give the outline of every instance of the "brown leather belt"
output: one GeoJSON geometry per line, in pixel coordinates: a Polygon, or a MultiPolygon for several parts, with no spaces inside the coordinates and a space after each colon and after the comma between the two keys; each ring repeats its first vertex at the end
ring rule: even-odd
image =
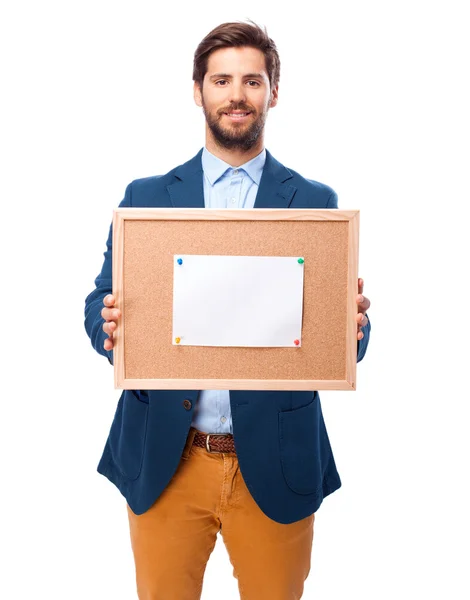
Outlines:
{"type": "Polygon", "coordinates": [[[193,440],[193,444],[199,447],[205,448],[209,452],[236,453],[233,436],[232,434],[205,434],[196,430],[196,432],[193,440]]]}

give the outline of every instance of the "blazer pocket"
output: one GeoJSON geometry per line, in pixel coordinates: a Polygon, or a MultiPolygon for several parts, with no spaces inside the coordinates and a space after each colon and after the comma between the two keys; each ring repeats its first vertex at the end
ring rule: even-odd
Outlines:
{"type": "Polygon", "coordinates": [[[125,479],[134,480],[141,474],[147,429],[149,403],[140,399],[136,392],[132,390],[125,390],[122,394],[119,401],[109,435],[109,441],[111,452],[117,467],[125,479]]]}
{"type": "Polygon", "coordinates": [[[322,471],[318,421],[317,403],[314,398],[308,405],[292,410],[279,412],[279,433],[281,466],[286,483],[294,492],[305,495],[314,493],[322,486],[322,471]]]}

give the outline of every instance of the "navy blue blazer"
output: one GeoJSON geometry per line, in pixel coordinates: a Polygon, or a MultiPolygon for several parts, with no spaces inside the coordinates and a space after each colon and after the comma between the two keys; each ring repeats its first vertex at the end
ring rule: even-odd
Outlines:
{"type": "MultiPolygon", "coordinates": [[[[250,391],[230,390],[234,440],[240,467],[246,485],[261,510],[271,519],[286,524],[302,519],[317,511],[324,498],[341,486],[322,414],[318,391],[250,391]]],[[[190,428],[199,390],[160,390],[138,391],[125,390],[120,397],[103,453],[97,470],[117,486],[135,513],[142,514],[154,504],[168,484],[178,467],[190,428]]],[[[135,180],[127,186],[121,207],[204,207],[201,149],[195,157],[164,175],[135,180]]],[[[268,151],[254,207],[259,208],[337,208],[337,195],[330,187],[305,178],[280,164],[268,151]]],[[[112,291],[112,227],[109,234],[103,267],[95,282],[96,289],[85,300],[85,328],[96,351],[113,361],[113,352],[104,350],[103,344],[107,336],[102,329],[104,321],[101,315],[104,297],[112,291]]],[[[364,338],[358,342],[357,362],[363,358],[369,341],[370,323],[364,329],[364,338]]]]}

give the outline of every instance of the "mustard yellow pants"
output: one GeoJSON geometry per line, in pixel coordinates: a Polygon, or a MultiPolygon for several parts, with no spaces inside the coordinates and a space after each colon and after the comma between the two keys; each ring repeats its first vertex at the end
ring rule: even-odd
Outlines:
{"type": "Polygon", "coordinates": [[[237,580],[241,600],[296,600],[301,598],[305,581],[309,573],[313,538],[314,514],[292,524],[281,524],[267,517],[256,504],[246,486],[240,471],[236,453],[210,453],[204,448],[192,445],[195,430],[191,428],[180,464],[170,483],[152,507],[142,515],[135,515],[127,504],[131,541],[135,561],[137,589],[139,600],[200,600],[206,565],[220,531],[233,567],[233,575],[237,580]]]}

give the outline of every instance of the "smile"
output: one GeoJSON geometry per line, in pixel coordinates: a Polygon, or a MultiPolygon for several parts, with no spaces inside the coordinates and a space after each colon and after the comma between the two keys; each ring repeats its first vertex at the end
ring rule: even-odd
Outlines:
{"type": "Polygon", "coordinates": [[[248,116],[252,112],[244,112],[242,113],[223,113],[230,118],[235,119],[242,119],[248,116]]]}

